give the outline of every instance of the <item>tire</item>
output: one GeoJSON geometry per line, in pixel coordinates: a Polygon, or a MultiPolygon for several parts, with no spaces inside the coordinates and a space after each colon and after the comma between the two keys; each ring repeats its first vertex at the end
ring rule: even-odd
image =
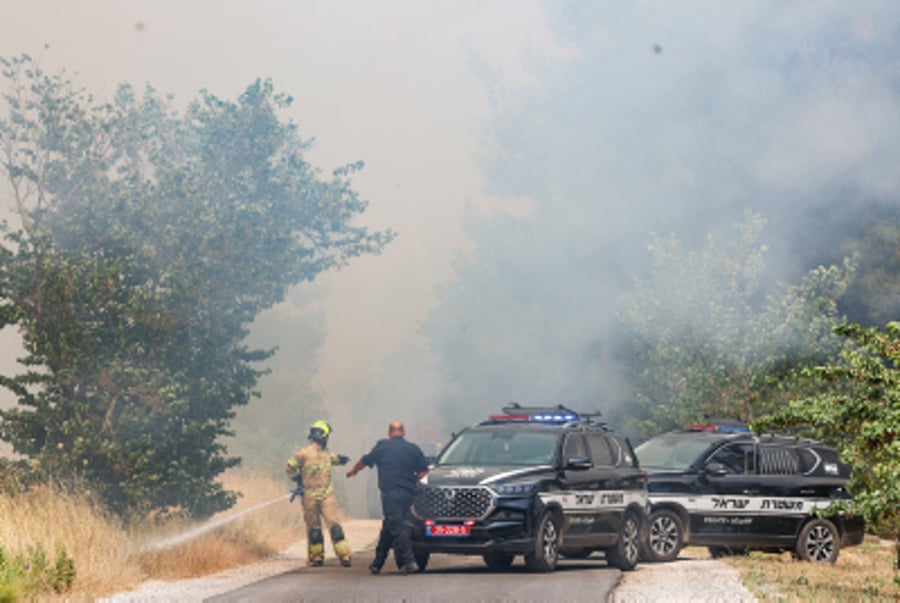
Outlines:
{"type": "Polygon", "coordinates": [[[496,552],[488,553],[483,555],[483,560],[489,569],[497,571],[507,570],[513,563],[515,556],[511,554],[496,552]]]}
{"type": "Polygon", "coordinates": [[[530,571],[537,572],[547,572],[554,571],[559,558],[560,528],[560,521],[552,511],[545,511],[538,522],[535,535],[534,550],[525,555],[525,564],[530,571]]]}
{"type": "Polygon", "coordinates": [[[839,532],[832,522],[826,519],[813,519],[806,524],[801,531],[797,541],[795,552],[797,557],[804,561],[833,564],[839,556],[840,542],[839,532]]]}
{"type": "Polygon", "coordinates": [[[637,515],[632,512],[626,512],[621,522],[618,541],[616,545],[607,549],[606,553],[608,564],[624,571],[632,571],[636,566],[640,557],[640,522],[637,515]]]}
{"type": "Polygon", "coordinates": [[[648,540],[644,548],[644,558],[649,561],[660,562],[667,562],[676,559],[684,544],[684,528],[680,516],[674,511],[663,509],[651,513],[649,520],[648,540]]]}
{"type": "Polygon", "coordinates": [[[423,550],[414,550],[414,555],[415,561],[418,566],[418,572],[424,572],[428,564],[430,557],[430,552],[423,550]]]}

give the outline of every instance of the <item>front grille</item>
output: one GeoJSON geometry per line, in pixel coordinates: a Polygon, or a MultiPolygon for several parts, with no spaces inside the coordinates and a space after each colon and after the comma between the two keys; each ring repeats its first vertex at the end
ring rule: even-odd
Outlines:
{"type": "Polygon", "coordinates": [[[487,517],[494,508],[494,496],[491,490],[485,487],[447,487],[421,486],[416,493],[413,506],[413,511],[418,517],[444,520],[483,519],[487,517]]]}

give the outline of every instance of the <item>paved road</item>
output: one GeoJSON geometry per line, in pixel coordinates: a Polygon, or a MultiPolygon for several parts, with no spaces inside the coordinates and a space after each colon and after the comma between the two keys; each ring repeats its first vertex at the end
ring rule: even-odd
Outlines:
{"type": "Polygon", "coordinates": [[[355,553],[353,568],[341,568],[335,559],[328,560],[323,568],[302,567],[208,599],[210,603],[268,602],[283,603],[303,601],[318,602],[413,602],[510,601],[520,602],[539,601],[592,602],[605,601],[621,576],[620,570],[608,566],[601,553],[586,560],[563,560],[555,573],[537,574],[527,572],[520,557],[509,571],[495,572],[488,570],[479,557],[433,555],[426,572],[405,576],[396,571],[391,559],[379,576],[370,575],[367,568],[372,559],[372,551],[355,553]]]}

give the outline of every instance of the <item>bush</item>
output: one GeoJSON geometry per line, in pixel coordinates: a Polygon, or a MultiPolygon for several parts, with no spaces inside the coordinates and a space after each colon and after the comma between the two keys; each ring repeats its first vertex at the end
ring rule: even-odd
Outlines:
{"type": "Polygon", "coordinates": [[[16,601],[23,596],[40,595],[52,591],[58,593],[69,592],[76,577],[75,563],[62,546],[58,546],[55,562],[51,563],[44,547],[40,545],[29,546],[26,550],[14,553],[6,550],[0,543],[0,603],[16,601]]]}

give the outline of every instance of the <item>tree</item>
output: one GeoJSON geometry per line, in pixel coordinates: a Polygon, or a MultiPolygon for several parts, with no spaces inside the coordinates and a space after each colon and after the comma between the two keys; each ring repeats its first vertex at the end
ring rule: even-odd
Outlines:
{"type": "Polygon", "coordinates": [[[205,91],[180,115],[150,87],[139,97],[130,85],[121,85],[111,102],[99,102],[60,75],[48,75],[28,56],[2,60],[8,90],[6,119],[0,122],[0,155],[20,223],[16,228],[4,224],[5,244],[0,252],[0,326],[15,325],[23,335],[25,373],[0,378],[17,396],[18,406],[0,413],[0,436],[33,460],[43,475],[92,487],[115,512],[178,511],[201,517],[232,506],[235,496],[214,480],[240,459],[228,456],[220,436],[229,435],[234,409],[247,404],[262,371],[253,364],[272,355],[271,349],[251,349],[243,341],[255,316],[283,299],[288,288],[364,253],[378,253],[394,234],[352,225],[367,206],[350,187],[350,176],[362,163],[341,168],[325,179],[303,157],[310,144],[300,139],[296,124],[278,117],[292,102],[268,81],[255,81],[234,101],[222,100],[205,91]]]}
{"type": "Polygon", "coordinates": [[[811,361],[829,358],[839,351],[839,340],[830,332],[837,320],[836,301],[845,290],[854,270],[851,263],[812,270],[796,285],[782,285],[774,294],[764,295],[761,285],[766,247],[759,240],[765,221],[758,214],[749,214],[723,242],[710,235],[700,250],[686,250],[676,236],[655,237],[650,248],[653,262],[648,276],[635,279],[633,291],[627,295],[621,319],[631,333],[631,379],[636,397],[631,429],[640,437],[698,422],[705,415],[750,421],[808,385],[803,379],[787,378],[811,361]]]}
{"type": "Polygon", "coordinates": [[[900,224],[900,210],[895,209],[892,215],[882,218],[866,228],[857,236],[845,241],[839,250],[846,256],[857,256],[859,267],[853,283],[841,301],[841,306],[846,308],[848,319],[864,326],[875,326],[885,324],[900,314],[900,224]]]}
{"type": "Polygon", "coordinates": [[[849,323],[835,327],[835,332],[849,341],[837,362],[809,368],[804,372],[819,381],[822,391],[816,395],[795,399],[777,411],[758,419],[752,427],[758,431],[780,428],[791,428],[835,445],[844,461],[851,465],[852,471],[849,489],[853,495],[854,510],[862,514],[875,530],[891,534],[900,543],[900,410],[900,322],[889,322],[884,329],[849,323]]]}

